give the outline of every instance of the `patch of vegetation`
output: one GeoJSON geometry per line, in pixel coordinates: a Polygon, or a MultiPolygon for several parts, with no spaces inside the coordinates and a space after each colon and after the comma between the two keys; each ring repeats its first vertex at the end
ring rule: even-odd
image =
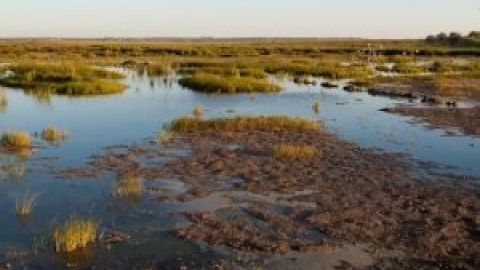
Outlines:
{"type": "Polygon", "coordinates": [[[425,41],[430,44],[435,45],[453,46],[472,47],[476,47],[480,46],[480,31],[472,31],[469,35],[463,36],[459,33],[455,32],[451,32],[450,34],[443,32],[436,35],[431,35],[427,37],[425,41]]]}
{"type": "Polygon", "coordinates": [[[155,139],[155,143],[158,145],[162,145],[166,144],[170,142],[174,136],[175,135],[174,132],[172,132],[168,130],[163,129],[157,136],[155,139]]]}
{"type": "Polygon", "coordinates": [[[413,75],[425,73],[425,72],[429,70],[425,67],[413,64],[414,63],[399,63],[395,64],[392,70],[393,71],[402,74],[413,75]]]}
{"type": "Polygon", "coordinates": [[[54,228],[52,236],[52,240],[55,252],[72,252],[80,248],[85,248],[89,244],[95,242],[99,226],[98,222],[90,219],[86,219],[74,216],[72,216],[62,224],[59,224],[54,228]]]}
{"type": "Polygon", "coordinates": [[[8,104],[8,100],[6,95],[0,88],[0,111],[1,111],[5,108],[6,108],[8,104]]]}
{"type": "Polygon", "coordinates": [[[308,159],[313,157],[317,155],[318,153],[317,149],[313,146],[305,145],[285,145],[281,144],[283,145],[278,145],[273,148],[272,155],[277,159],[284,159],[295,160],[308,159]]]}
{"type": "Polygon", "coordinates": [[[45,91],[52,93],[66,95],[91,95],[110,94],[122,92],[126,87],[122,84],[112,80],[123,78],[123,75],[116,72],[106,70],[99,68],[92,68],[87,66],[77,65],[30,64],[20,64],[9,67],[12,73],[4,78],[0,79],[0,85],[11,87],[17,87],[33,91],[45,91]]]}
{"type": "Polygon", "coordinates": [[[121,197],[126,197],[139,198],[141,195],[143,191],[143,181],[144,181],[143,177],[134,175],[124,175],[119,178],[114,184],[112,189],[112,193],[114,196],[121,197]]]}
{"type": "Polygon", "coordinates": [[[18,131],[10,131],[12,132],[7,132],[3,134],[0,141],[2,146],[10,148],[18,149],[30,147],[32,142],[30,135],[28,132],[18,131]]]}
{"type": "Polygon", "coordinates": [[[27,216],[31,214],[38,198],[38,194],[32,194],[28,192],[24,195],[24,196],[22,200],[19,201],[17,200],[15,211],[16,211],[17,216],[27,216]]]}
{"type": "Polygon", "coordinates": [[[321,105],[319,101],[315,101],[313,105],[312,104],[312,109],[317,115],[320,111],[320,109],[321,105]]]}
{"type": "Polygon", "coordinates": [[[308,131],[312,131],[320,129],[322,125],[320,122],[308,119],[294,118],[283,116],[264,116],[256,117],[241,116],[233,118],[203,119],[192,117],[185,117],[172,121],[169,128],[173,131],[182,133],[208,131],[230,132],[237,131],[259,130],[262,131],[285,130],[308,131]]]}
{"type": "Polygon", "coordinates": [[[51,126],[47,126],[42,132],[42,138],[46,141],[52,143],[56,143],[64,140],[67,139],[69,135],[68,132],[62,129],[51,126]]]}
{"type": "Polygon", "coordinates": [[[265,79],[259,79],[246,77],[223,76],[212,74],[201,73],[186,77],[179,80],[179,84],[184,87],[186,87],[196,91],[207,93],[224,93],[228,94],[262,92],[278,92],[282,89],[280,86],[272,83],[265,79]]]}

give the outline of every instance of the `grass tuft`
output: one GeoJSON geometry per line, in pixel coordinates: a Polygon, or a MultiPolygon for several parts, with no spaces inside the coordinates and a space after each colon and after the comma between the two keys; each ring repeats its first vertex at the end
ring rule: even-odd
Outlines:
{"type": "Polygon", "coordinates": [[[59,142],[64,140],[69,136],[68,132],[62,129],[51,126],[47,126],[42,132],[42,138],[46,141],[52,143],[59,142]]]}
{"type": "Polygon", "coordinates": [[[315,101],[313,105],[312,104],[312,109],[317,115],[320,111],[320,109],[321,105],[319,101],[315,101]]]}
{"type": "Polygon", "coordinates": [[[98,222],[93,220],[80,218],[81,217],[72,216],[62,224],[57,225],[54,229],[52,237],[54,248],[56,252],[72,252],[80,248],[85,248],[88,244],[93,243],[96,239],[99,226],[98,222]]]}
{"type": "Polygon", "coordinates": [[[117,180],[113,186],[112,190],[112,194],[117,197],[131,197],[136,198],[140,197],[143,191],[143,180],[144,180],[141,176],[131,175],[126,175],[121,177],[117,180]]]}
{"type": "Polygon", "coordinates": [[[283,145],[278,145],[273,148],[273,156],[277,159],[284,159],[295,160],[308,159],[313,157],[317,155],[318,153],[317,149],[313,146],[309,146],[307,145],[303,146],[297,145],[285,145],[281,144],[283,145]]]}
{"type": "Polygon", "coordinates": [[[32,194],[28,192],[24,195],[23,200],[19,201],[17,199],[16,208],[15,208],[17,216],[27,216],[31,214],[32,212],[38,197],[38,194],[32,194]]]}
{"type": "Polygon", "coordinates": [[[13,132],[8,132],[3,134],[0,141],[2,146],[6,147],[19,149],[24,148],[30,147],[32,142],[29,133],[21,131],[11,131],[13,132]]]}
{"type": "Polygon", "coordinates": [[[155,139],[155,143],[158,145],[164,145],[170,142],[174,136],[174,132],[172,132],[168,130],[163,129],[157,136],[155,139]]]}
{"type": "Polygon", "coordinates": [[[323,126],[317,121],[307,119],[293,118],[282,116],[264,116],[256,117],[240,116],[233,118],[226,118],[210,119],[206,120],[197,118],[185,117],[174,120],[170,125],[170,131],[185,133],[191,132],[210,131],[224,131],[228,132],[237,131],[260,130],[261,131],[284,130],[311,131],[316,130],[323,126]]]}
{"type": "Polygon", "coordinates": [[[203,107],[198,105],[198,106],[195,107],[193,111],[193,116],[197,118],[201,118],[203,115],[204,111],[203,107]]]}

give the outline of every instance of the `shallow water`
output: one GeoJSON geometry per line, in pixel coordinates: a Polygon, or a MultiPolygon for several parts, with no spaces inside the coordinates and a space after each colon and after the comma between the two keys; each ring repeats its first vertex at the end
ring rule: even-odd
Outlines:
{"type": "MultiPolygon", "coordinates": [[[[8,130],[23,130],[38,134],[48,124],[67,129],[72,136],[58,146],[49,145],[36,138],[34,143],[38,146],[32,158],[25,161],[4,155],[0,157],[0,162],[16,164],[15,171],[0,172],[0,253],[10,247],[29,248],[34,240],[46,235],[55,221],[62,220],[73,214],[92,216],[100,220],[105,227],[142,235],[152,232],[166,232],[185,223],[185,219],[168,213],[188,208],[188,205],[170,204],[161,205],[146,199],[132,200],[115,198],[110,194],[115,175],[106,175],[96,179],[60,180],[46,172],[48,167],[63,168],[83,165],[90,156],[99,153],[104,146],[142,144],[149,138],[153,138],[165,124],[178,117],[191,114],[194,107],[198,105],[205,107],[204,117],[222,117],[238,115],[285,115],[324,120],[328,129],[340,137],[367,147],[374,147],[389,151],[409,153],[415,159],[441,165],[445,171],[465,176],[480,176],[480,138],[465,136],[445,136],[445,130],[431,130],[419,125],[412,125],[407,118],[380,112],[379,109],[404,101],[380,97],[372,97],[365,93],[348,93],[340,89],[324,89],[320,86],[298,86],[287,80],[282,80],[286,90],[278,94],[234,95],[204,95],[182,88],[173,81],[165,83],[163,78],[150,78],[126,71],[129,88],[125,93],[117,95],[85,98],[75,98],[52,96],[48,99],[39,99],[22,91],[11,89],[5,89],[9,104],[0,114],[0,132],[8,130]],[[16,200],[22,197],[27,190],[41,194],[34,212],[28,220],[19,220],[14,213],[16,200]],[[322,105],[318,114],[312,110],[312,104],[318,100],[322,105]]],[[[182,192],[182,185],[174,182],[163,182],[164,186],[171,188],[173,193],[182,192]]],[[[186,244],[180,240],[168,239],[182,247],[186,244]]]]}

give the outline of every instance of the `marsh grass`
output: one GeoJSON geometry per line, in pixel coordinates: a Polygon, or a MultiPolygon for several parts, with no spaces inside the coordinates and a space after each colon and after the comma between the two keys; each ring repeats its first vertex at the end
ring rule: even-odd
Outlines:
{"type": "Polygon", "coordinates": [[[85,219],[80,217],[72,216],[62,224],[58,224],[54,227],[52,235],[52,240],[55,252],[72,252],[76,250],[81,248],[85,248],[89,244],[95,242],[99,226],[98,222],[91,219],[85,219]]]}
{"type": "Polygon", "coordinates": [[[244,93],[263,92],[267,93],[272,92],[279,92],[282,88],[278,85],[271,82],[265,79],[260,79],[249,77],[223,76],[213,74],[199,73],[191,76],[185,77],[179,80],[179,84],[184,87],[197,91],[207,93],[223,93],[227,94],[244,93]]]}
{"type": "Polygon", "coordinates": [[[173,138],[175,134],[175,133],[165,129],[164,129],[160,131],[160,133],[156,136],[155,141],[155,143],[158,145],[164,145],[169,143],[173,138]]]}
{"type": "Polygon", "coordinates": [[[313,146],[305,145],[287,145],[281,144],[283,145],[278,145],[273,148],[272,154],[274,158],[278,159],[299,160],[304,159],[308,159],[312,158],[318,154],[318,150],[313,146]]]}
{"type": "Polygon", "coordinates": [[[31,214],[34,208],[38,198],[39,194],[35,194],[33,193],[27,192],[21,200],[17,200],[16,205],[15,211],[17,216],[23,216],[21,217],[27,216],[31,214]]]}
{"type": "Polygon", "coordinates": [[[51,126],[48,126],[43,130],[41,135],[44,140],[51,143],[57,143],[62,141],[68,138],[69,136],[68,132],[62,129],[51,126]]]}
{"type": "Polygon", "coordinates": [[[141,195],[143,191],[143,181],[144,181],[143,177],[135,175],[124,175],[126,176],[121,176],[114,184],[112,188],[112,194],[116,197],[122,197],[139,198],[141,195]]]}
{"type": "Polygon", "coordinates": [[[257,130],[262,131],[285,130],[308,131],[312,131],[320,129],[323,125],[321,123],[314,120],[296,118],[292,118],[284,116],[264,116],[256,117],[241,116],[233,118],[228,118],[208,119],[206,120],[193,117],[185,117],[172,121],[169,127],[171,131],[183,133],[193,132],[210,131],[228,132],[239,131],[257,130]]]}
{"type": "Polygon", "coordinates": [[[32,142],[31,138],[29,133],[22,131],[10,131],[12,132],[7,132],[3,134],[0,141],[2,146],[10,148],[17,149],[27,148],[31,146],[32,142]]]}
{"type": "Polygon", "coordinates": [[[122,92],[126,87],[122,84],[112,80],[120,79],[125,76],[119,73],[98,68],[94,68],[82,65],[26,64],[19,64],[9,67],[13,74],[0,80],[0,85],[11,87],[17,87],[32,91],[47,91],[50,93],[65,95],[91,95],[110,94],[122,92]]]}

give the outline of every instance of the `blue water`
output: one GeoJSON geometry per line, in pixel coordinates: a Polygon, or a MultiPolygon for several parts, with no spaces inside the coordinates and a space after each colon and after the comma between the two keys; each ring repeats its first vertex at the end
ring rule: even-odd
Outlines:
{"type": "MultiPolygon", "coordinates": [[[[62,96],[52,96],[47,100],[40,100],[17,89],[5,89],[9,104],[0,114],[0,132],[11,130],[22,130],[38,134],[47,124],[66,129],[71,134],[70,138],[59,146],[51,146],[36,138],[35,145],[39,146],[31,159],[26,161],[2,155],[0,162],[18,164],[20,175],[12,176],[5,172],[0,173],[0,249],[13,246],[28,247],[34,238],[41,237],[51,228],[52,220],[60,220],[74,213],[86,215],[101,216],[103,221],[121,227],[125,220],[131,220],[130,225],[137,224],[139,220],[150,220],[155,226],[167,214],[156,206],[143,204],[140,211],[132,211],[140,207],[133,205],[118,205],[111,197],[110,191],[114,176],[105,175],[100,179],[63,180],[57,179],[42,169],[42,157],[57,157],[51,163],[56,169],[83,165],[91,155],[99,153],[103,147],[111,145],[140,144],[146,139],[154,137],[165,124],[176,118],[191,114],[195,106],[202,106],[205,110],[204,117],[222,117],[238,115],[285,115],[324,120],[327,129],[345,140],[356,142],[362,146],[379,148],[388,151],[403,152],[418,160],[430,162],[449,168],[448,172],[466,176],[480,176],[480,138],[468,136],[445,136],[445,130],[431,130],[421,125],[409,123],[410,118],[380,112],[379,109],[403,102],[381,97],[372,97],[365,93],[348,93],[340,89],[324,89],[320,86],[298,86],[287,80],[282,80],[285,90],[279,94],[233,95],[210,95],[200,94],[181,87],[174,81],[165,84],[163,78],[152,78],[155,86],[151,86],[150,78],[126,71],[127,75],[125,82],[129,87],[123,94],[97,97],[73,98],[62,96]],[[19,221],[14,214],[15,202],[28,190],[41,194],[34,215],[26,222],[19,221]],[[312,109],[312,104],[318,100],[321,104],[318,115],[312,109]]],[[[174,223],[171,218],[167,222],[174,223]]]]}

